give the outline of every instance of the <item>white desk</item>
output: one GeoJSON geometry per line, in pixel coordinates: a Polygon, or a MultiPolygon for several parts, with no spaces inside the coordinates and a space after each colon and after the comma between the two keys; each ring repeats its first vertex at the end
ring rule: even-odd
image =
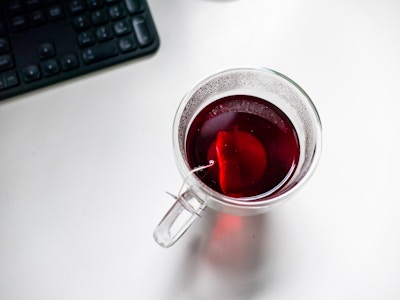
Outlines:
{"type": "Polygon", "coordinates": [[[393,0],[368,1],[218,0],[148,0],[162,41],[161,47],[155,55],[9,100],[0,102],[0,300],[77,300],[142,299],[151,300],[324,299],[400,299],[400,196],[399,181],[400,125],[398,116],[400,107],[400,2],[393,0]],[[177,192],[181,182],[173,157],[171,135],[174,112],[184,93],[203,76],[226,67],[244,64],[269,67],[289,76],[302,86],[314,101],[320,113],[324,131],[323,154],[318,169],[306,186],[294,199],[265,216],[243,219],[245,231],[237,232],[225,227],[217,239],[211,239],[213,228],[225,220],[211,211],[205,214],[176,245],[166,251],[153,241],[152,230],[173,201],[163,191],[177,192]]]}

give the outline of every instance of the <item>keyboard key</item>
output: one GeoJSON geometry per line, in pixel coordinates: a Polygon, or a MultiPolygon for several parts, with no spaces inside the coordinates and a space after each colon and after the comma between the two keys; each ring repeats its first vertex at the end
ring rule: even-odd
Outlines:
{"type": "Polygon", "coordinates": [[[97,46],[86,49],[82,52],[82,57],[85,64],[89,64],[109,58],[117,55],[118,54],[118,50],[116,46],[113,42],[107,42],[109,43],[104,43],[97,46]]]}
{"type": "Polygon", "coordinates": [[[5,54],[7,55],[1,55],[0,58],[0,72],[6,71],[9,70],[14,67],[14,62],[12,56],[9,54],[5,54]]]}
{"type": "Polygon", "coordinates": [[[56,5],[47,9],[47,18],[51,21],[55,21],[64,18],[64,12],[61,6],[60,5],[56,5]]]}
{"type": "Polygon", "coordinates": [[[53,59],[49,60],[48,60],[41,63],[41,65],[44,77],[49,77],[57,74],[61,71],[60,70],[57,60],[53,59]]]}
{"type": "Polygon", "coordinates": [[[23,67],[22,74],[23,78],[26,83],[31,82],[40,79],[41,75],[39,67],[36,65],[31,65],[24,68],[23,67]]]}
{"type": "Polygon", "coordinates": [[[37,10],[30,13],[28,19],[29,17],[29,23],[33,26],[35,26],[43,24],[46,22],[46,19],[44,11],[40,10],[37,10]]]}
{"type": "Polygon", "coordinates": [[[72,15],[76,15],[85,12],[86,8],[85,2],[82,0],[74,0],[69,2],[69,10],[72,15]]]}
{"type": "Polygon", "coordinates": [[[113,33],[109,26],[102,26],[98,28],[97,27],[96,34],[97,38],[99,42],[101,42],[112,39],[113,37],[113,33]]]}
{"type": "Polygon", "coordinates": [[[3,21],[0,21],[0,36],[5,36],[7,32],[5,24],[3,21]]]}
{"type": "Polygon", "coordinates": [[[126,12],[123,6],[119,5],[115,5],[115,6],[110,7],[108,11],[109,13],[110,18],[113,20],[117,20],[122,18],[126,16],[126,12]]]}
{"type": "Polygon", "coordinates": [[[11,0],[13,1],[9,1],[8,6],[8,12],[12,15],[14,15],[19,14],[23,12],[23,7],[21,1],[17,0],[11,0]]]}
{"type": "Polygon", "coordinates": [[[10,20],[10,24],[11,30],[16,32],[21,31],[27,28],[28,27],[27,24],[26,18],[23,16],[15,16],[10,20]]]}
{"type": "Polygon", "coordinates": [[[142,2],[141,0],[124,0],[126,6],[128,10],[129,14],[135,14],[140,12],[143,11],[143,7],[142,2]]]}
{"type": "Polygon", "coordinates": [[[127,34],[131,32],[131,27],[128,21],[126,20],[121,20],[123,21],[119,21],[114,24],[114,31],[117,36],[122,36],[127,34]]]}
{"type": "Polygon", "coordinates": [[[101,0],[87,0],[87,2],[89,9],[93,9],[92,10],[101,8],[103,5],[103,1],[101,0]]]}
{"type": "Polygon", "coordinates": [[[4,38],[0,38],[0,54],[2,54],[6,53],[10,51],[10,46],[8,40],[4,38]]]}
{"type": "Polygon", "coordinates": [[[53,57],[56,55],[56,50],[53,44],[51,43],[44,43],[40,45],[39,45],[37,49],[39,58],[41,60],[53,57]]]}
{"type": "Polygon", "coordinates": [[[31,10],[36,9],[40,7],[41,7],[42,4],[41,4],[40,0],[25,0],[25,4],[28,10],[31,10]]]}
{"type": "Polygon", "coordinates": [[[87,29],[91,27],[91,23],[87,16],[83,15],[82,15],[75,17],[73,20],[73,26],[76,31],[82,31],[87,29]]]}
{"type": "Polygon", "coordinates": [[[3,74],[5,84],[7,88],[12,87],[19,85],[19,83],[18,76],[16,71],[8,71],[3,74]]]}
{"type": "Polygon", "coordinates": [[[104,24],[104,23],[108,22],[108,16],[104,10],[97,10],[91,14],[91,19],[93,24],[96,25],[104,24]]]}
{"type": "Polygon", "coordinates": [[[3,75],[2,77],[0,73],[0,90],[3,90],[7,88],[7,86],[3,77],[3,75]]]}
{"type": "Polygon", "coordinates": [[[143,17],[134,17],[132,21],[133,27],[140,46],[143,47],[147,46],[153,42],[153,37],[149,30],[149,29],[145,20],[143,17]]]}
{"type": "Polygon", "coordinates": [[[121,38],[118,43],[120,49],[122,53],[124,53],[132,51],[136,49],[137,47],[136,43],[132,37],[130,36],[126,36],[128,37],[121,38]]]}
{"type": "Polygon", "coordinates": [[[92,45],[95,44],[96,40],[95,36],[94,35],[91,31],[85,31],[78,34],[78,43],[80,47],[87,47],[92,45]]]}
{"type": "Polygon", "coordinates": [[[63,71],[67,71],[75,69],[79,67],[79,64],[78,59],[75,54],[68,54],[62,57],[61,58],[61,67],[63,71]]]}

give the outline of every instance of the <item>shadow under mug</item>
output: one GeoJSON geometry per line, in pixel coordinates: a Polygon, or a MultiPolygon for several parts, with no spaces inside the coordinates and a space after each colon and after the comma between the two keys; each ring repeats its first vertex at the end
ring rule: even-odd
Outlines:
{"type": "Polygon", "coordinates": [[[246,216],[264,213],[282,203],[295,193],[312,174],[320,157],[322,137],[320,119],[314,104],[302,88],[289,78],[277,72],[266,68],[250,67],[237,67],[220,71],[205,78],[195,85],[185,96],[181,102],[176,113],[173,128],[173,143],[175,156],[178,168],[185,181],[186,190],[177,196],[174,204],[154,230],[155,241],[162,247],[169,247],[177,241],[206,207],[226,213],[242,216],[246,216]],[[257,97],[271,103],[280,109],[291,121],[297,134],[299,145],[299,159],[295,170],[291,177],[279,188],[278,192],[268,192],[251,197],[237,198],[227,196],[212,189],[201,181],[192,170],[187,159],[186,149],[187,135],[192,122],[198,113],[209,104],[224,97],[234,95],[244,95],[257,97]]]}

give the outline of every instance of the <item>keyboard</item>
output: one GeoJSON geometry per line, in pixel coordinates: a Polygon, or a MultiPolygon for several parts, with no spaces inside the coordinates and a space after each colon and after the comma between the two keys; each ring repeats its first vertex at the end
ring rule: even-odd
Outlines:
{"type": "Polygon", "coordinates": [[[0,100],[24,93],[130,60],[155,52],[159,46],[159,37],[146,0],[0,0],[0,100]]]}

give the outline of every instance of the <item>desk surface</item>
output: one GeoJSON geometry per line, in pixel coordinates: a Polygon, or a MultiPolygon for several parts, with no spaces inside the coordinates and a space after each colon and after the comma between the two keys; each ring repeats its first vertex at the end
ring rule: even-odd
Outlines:
{"type": "Polygon", "coordinates": [[[220,0],[148,0],[162,41],[161,47],[155,55],[6,101],[0,102],[0,300],[50,299],[120,300],[287,299],[400,299],[400,192],[398,180],[400,144],[399,125],[400,47],[400,2],[393,0],[368,1],[220,0]],[[152,230],[172,203],[165,191],[177,192],[181,182],[173,157],[171,135],[174,112],[184,93],[198,80],[211,72],[236,65],[264,66],[277,70],[298,82],[315,102],[323,123],[324,145],[320,164],[314,176],[295,198],[267,215],[242,219],[244,231],[231,231],[229,225],[230,219],[209,210],[174,247],[165,250],[153,241],[152,230]],[[215,226],[223,226],[222,234],[212,237],[215,226]]]}

